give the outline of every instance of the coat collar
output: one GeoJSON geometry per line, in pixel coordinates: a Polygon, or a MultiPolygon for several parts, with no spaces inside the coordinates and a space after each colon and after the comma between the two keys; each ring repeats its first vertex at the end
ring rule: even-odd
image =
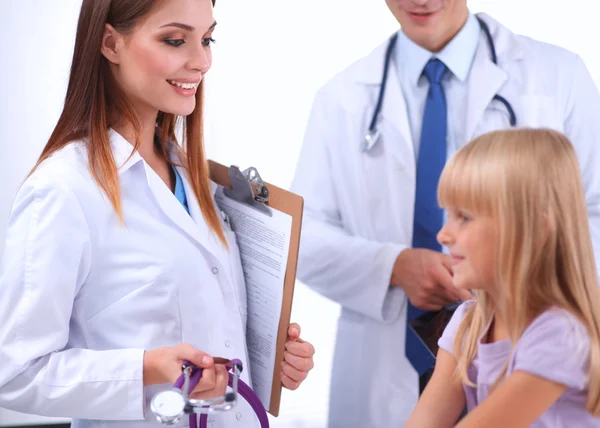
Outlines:
{"type": "Polygon", "coordinates": [[[131,168],[134,165],[143,160],[139,153],[133,149],[133,145],[126,140],[123,136],[113,129],[109,129],[108,134],[110,144],[115,162],[117,166],[119,175],[121,175],[131,168]]]}
{"type": "MultiPolygon", "coordinates": [[[[216,236],[209,228],[205,220],[197,200],[194,195],[187,171],[181,165],[176,167],[182,179],[188,202],[189,214],[177,199],[174,194],[150,166],[146,163],[138,152],[133,150],[133,146],[117,132],[111,129],[109,135],[111,146],[120,177],[130,170],[141,175],[137,178],[141,179],[138,184],[144,184],[148,186],[154,200],[168,219],[172,222],[193,241],[207,249],[210,253],[222,255],[225,249],[216,236]],[[140,164],[142,168],[131,169],[135,164],[140,164]]],[[[183,152],[179,146],[172,142],[167,142],[167,153],[171,161],[176,164],[183,164],[183,152]]],[[[213,196],[217,186],[211,181],[211,193],[213,196]]]]}
{"type": "MultiPolygon", "coordinates": [[[[488,105],[492,102],[493,97],[502,90],[511,92],[503,87],[508,80],[508,75],[504,69],[508,63],[526,58],[527,49],[519,37],[491,17],[483,13],[478,15],[488,25],[494,44],[499,65],[493,63],[488,43],[485,39],[485,35],[481,34],[468,83],[469,87],[469,96],[465,135],[471,138],[488,105]]],[[[393,97],[385,97],[382,107],[381,116],[399,131],[408,141],[412,139],[408,123],[406,102],[402,93],[398,80],[390,77],[397,73],[395,61],[391,61],[388,76],[386,91],[393,94],[401,94],[393,97]]],[[[375,88],[376,92],[380,89],[388,40],[375,49],[370,55],[358,61],[351,66],[350,78],[357,84],[375,88]]],[[[513,99],[512,94],[508,93],[505,98],[513,99]]]]}
{"type": "MultiPolygon", "coordinates": [[[[481,18],[488,24],[495,46],[498,59],[500,64],[517,60],[524,58],[526,54],[526,48],[518,36],[487,14],[481,13],[476,15],[481,18]]],[[[367,56],[359,60],[351,66],[353,69],[353,80],[357,83],[367,85],[380,85],[382,76],[386,49],[389,41],[387,40],[381,44],[367,56]]],[[[481,55],[481,49],[479,49],[476,55],[481,55]]],[[[486,48],[485,53],[489,52],[485,42],[486,48]]],[[[480,40],[484,40],[483,33],[480,40]]],[[[478,44],[481,48],[482,43],[478,44]]]]}

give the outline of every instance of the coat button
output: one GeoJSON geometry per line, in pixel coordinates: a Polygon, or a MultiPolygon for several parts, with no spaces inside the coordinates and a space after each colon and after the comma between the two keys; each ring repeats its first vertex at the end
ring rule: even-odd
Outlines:
{"type": "Polygon", "coordinates": [[[231,344],[230,341],[226,340],[225,342],[225,346],[228,348],[230,348],[231,344]]]}
{"type": "Polygon", "coordinates": [[[212,269],[212,273],[216,275],[219,271],[218,272],[218,268],[214,267],[212,269]]]}
{"type": "Polygon", "coordinates": [[[239,413],[239,411],[236,415],[236,418],[239,422],[242,418],[242,413],[239,413]]]}

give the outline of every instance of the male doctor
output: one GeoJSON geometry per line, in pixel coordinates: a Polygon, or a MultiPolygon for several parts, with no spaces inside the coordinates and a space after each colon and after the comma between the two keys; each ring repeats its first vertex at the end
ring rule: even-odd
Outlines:
{"type": "Polygon", "coordinates": [[[300,280],[341,305],[331,385],[329,427],[403,427],[419,396],[419,375],[404,354],[408,316],[417,308],[433,311],[464,297],[451,284],[451,262],[434,240],[443,222],[443,213],[436,204],[437,180],[447,158],[462,145],[484,132],[511,127],[548,127],[564,132],[576,146],[582,170],[597,261],[600,241],[600,96],[581,59],[569,51],[516,35],[487,15],[471,15],[464,0],[387,0],[387,5],[402,27],[390,52],[389,70],[381,110],[375,123],[379,135],[374,144],[365,144],[381,88],[388,41],[329,81],[316,95],[292,189],[306,198],[298,275],[300,280]]]}

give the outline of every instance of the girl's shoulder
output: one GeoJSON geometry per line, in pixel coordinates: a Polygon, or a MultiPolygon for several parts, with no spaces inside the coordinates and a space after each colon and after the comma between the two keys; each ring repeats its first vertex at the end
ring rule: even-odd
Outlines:
{"type": "Polygon", "coordinates": [[[583,322],[567,310],[559,308],[551,308],[538,316],[526,329],[518,341],[515,348],[513,371],[524,371],[565,385],[578,390],[586,389],[590,359],[590,338],[586,327],[583,322]]]}
{"type": "Polygon", "coordinates": [[[583,322],[568,310],[562,308],[554,307],[538,315],[525,330],[518,343],[517,347],[521,344],[526,344],[529,342],[537,342],[541,339],[547,339],[553,341],[571,343],[579,345],[589,345],[589,337],[587,329],[583,322]]]}

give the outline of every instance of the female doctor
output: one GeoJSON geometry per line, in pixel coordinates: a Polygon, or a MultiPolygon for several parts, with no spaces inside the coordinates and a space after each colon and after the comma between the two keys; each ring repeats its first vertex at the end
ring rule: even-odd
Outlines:
{"type": "MultiPolygon", "coordinates": [[[[0,407],[39,415],[75,418],[74,427],[122,426],[142,427],[156,424],[148,403],[156,392],[168,388],[181,373],[181,361],[188,360],[206,369],[191,398],[209,398],[224,394],[228,373],[212,357],[238,358],[244,363],[243,381],[249,382],[246,337],[246,290],[235,236],[218,215],[213,196],[216,187],[209,179],[202,143],[202,79],[211,66],[211,39],[215,25],[211,0],[84,0],[80,13],[71,72],[64,110],[35,168],[23,184],[15,200],[8,225],[6,248],[0,273],[0,362],[0,407]],[[184,117],[184,145],[176,144],[175,129],[179,117],[184,117]]],[[[313,365],[313,346],[299,338],[300,330],[296,324],[290,326],[281,383],[289,389],[297,388],[313,365]]],[[[234,410],[212,417],[212,427],[255,427],[258,423],[249,406],[241,399],[234,410]]]]}

